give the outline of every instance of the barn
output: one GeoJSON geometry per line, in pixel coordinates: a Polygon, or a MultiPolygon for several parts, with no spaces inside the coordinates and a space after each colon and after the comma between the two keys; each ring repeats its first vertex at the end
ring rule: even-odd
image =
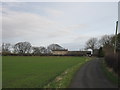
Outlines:
{"type": "Polygon", "coordinates": [[[68,54],[68,50],[66,49],[62,50],[52,50],[52,54],[55,55],[67,55],[68,54]]]}
{"type": "Polygon", "coordinates": [[[91,51],[69,51],[66,49],[62,50],[52,50],[52,54],[55,55],[60,55],[73,56],[90,56],[91,55],[91,51]]]}

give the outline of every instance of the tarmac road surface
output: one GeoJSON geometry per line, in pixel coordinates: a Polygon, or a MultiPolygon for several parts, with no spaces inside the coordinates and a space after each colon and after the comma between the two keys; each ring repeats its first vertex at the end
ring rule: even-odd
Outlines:
{"type": "Polygon", "coordinates": [[[93,60],[92,60],[87,63],[81,68],[80,69],[75,75],[75,77],[73,79],[71,85],[70,83],[70,88],[119,88],[116,86],[107,79],[102,70],[100,64],[101,66],[101,60],[99,59],[95,59],[93,60]]]}

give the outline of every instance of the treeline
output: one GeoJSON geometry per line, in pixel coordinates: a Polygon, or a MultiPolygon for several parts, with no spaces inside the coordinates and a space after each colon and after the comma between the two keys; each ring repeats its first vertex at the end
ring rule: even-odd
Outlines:
{"type": "Polygon", "coordinates": [[[51,49],[53,49],[48,46],[47,48],[46,48],[42,46],[38,47],[32,46],[31,43],[27,42],[19,42],[13,45],[9,43],[2,43],[2,54],[1,52],[2,56],[9,56],[7,55],[16,56],[28,56],[43,55],[51,55],[51,49]]]}
{"type": "Polygon", "coordinates": [[[120,32],[117,36],[111,35],[105,35],[99,39],[95,38],[92,38],[87,41],[86,45],[86,49],[91,49],[93,50],[93,54],[97,54],[98,57],[104,57],[105,59],[105,61],[108,67],[114,69],[112,70],[120,76],[120,65],[119,67],[120,63],[120,32]],[[97,53],[95,52],[97,49],[97,53]],[[116,40],[116,45],[115,43],[116,40]]]}
{"type": "MultiPolygon", "coordinates": [[[[101,57],[110,52],[114,52],[115,47],[115,36],[113,35],[105,35],[100,38],[101,39],[95,38],[90,38],[86,43],[85,49],[92,49],[94,55],[95,53],[96,55],[96,51],[97,51],[97,55],[100,57],[101,57]]],[[[116,41],[117,39],[116,44],[116,51],[115,49],[116,52],[120,52],[120,32],[117,36],[117,37],[116,41]]]]}

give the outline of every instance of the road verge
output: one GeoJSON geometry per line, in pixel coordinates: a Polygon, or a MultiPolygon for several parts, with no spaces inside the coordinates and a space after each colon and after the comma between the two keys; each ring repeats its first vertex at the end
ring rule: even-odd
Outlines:
{"type": "Polygon", "coordinates": [[[118,86],[119,85],[120,87],[120,78],[118,78],[118,75],[111,69],[113,68],[108,68],[103,58],[102,60],[102,65],[101,66],[104,73],[110,82],[111,81],[114,85],[118,86]]]}
{"type": "Polygon", "coordinates": [[[74,76],[74,75],[77,71],[79,69],[87,62],[91,60],[91,58],[87,57],[84,62],[79,63],[76,65],[70,68],[69,68],[62,73],[58,76],[51,82],[49,82],[46,86],[45,84],[44,88],[65,88],[69,87],[70,83],[71,83],[72,79],[74,76]]]}

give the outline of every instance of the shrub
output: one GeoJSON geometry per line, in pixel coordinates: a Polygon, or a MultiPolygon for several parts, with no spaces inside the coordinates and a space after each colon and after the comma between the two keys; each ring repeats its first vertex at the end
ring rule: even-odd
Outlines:
{"type": "Polygon", "coordinates": [[[108,67],[113,69],[113,71],[119,75],[120,75],[120,67],[119,66],[120,62],[119,58],[120,60],[120,53],[115,53],[117,54],[111,53],[107,54],[105,56],[105,61],[108,67]]]}

